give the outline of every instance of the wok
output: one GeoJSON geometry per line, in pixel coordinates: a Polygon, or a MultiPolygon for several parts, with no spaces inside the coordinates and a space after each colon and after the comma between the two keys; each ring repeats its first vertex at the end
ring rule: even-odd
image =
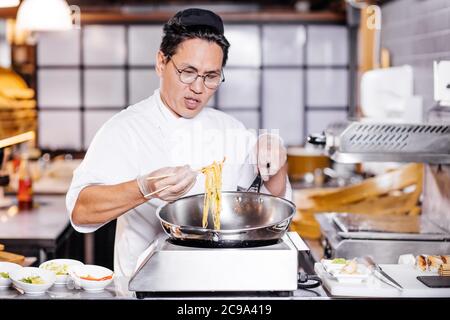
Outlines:
{"type": "Polygon", "coordinates": [[[157,215],[161,222],[163,228],[173,242],[180,244],[201,247],[242,247],[264,245],[277,242],[287,231],[296,209],[294,204],[287,200],[267,194],[248,192],[222,192],[222,209],[220,217],[221,226],[220,230],[214,230],[212,215],[208,214],[208,227],[203,229],[202,224],[204,194],[200,194],[181,198],[171,203],[166,204],[158,208],[157,215]]]}

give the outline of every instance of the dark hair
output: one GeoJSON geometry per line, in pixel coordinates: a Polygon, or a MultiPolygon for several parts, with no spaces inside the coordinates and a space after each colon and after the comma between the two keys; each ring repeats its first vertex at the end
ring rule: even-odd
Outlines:
{"type": "Polygon", "coordinates": [[[175,54],[178,47],[183,41],[196,38],[205,40],[209,42],[213,42],[220,46],[223,52],[222,68],[226,65],[230,45],[225,36],[212,27],[202,25],[200,26],[187,26],[182,23],[180,15],[177,14],[169,20],[163,27],[163,35],[160,49],[164,55],[168,58],[172,57],[175,54]]]}

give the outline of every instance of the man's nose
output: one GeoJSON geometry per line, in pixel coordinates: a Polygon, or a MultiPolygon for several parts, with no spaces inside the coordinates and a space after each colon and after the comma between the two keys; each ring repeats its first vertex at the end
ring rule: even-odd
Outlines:
{"type": "Polygon", "coordinates": [[[200,76],[198,76],[194,82],[190,85],[191,90],[198,94],[201,94],[203,92],[204,88],[203,78],[200,76]]]}

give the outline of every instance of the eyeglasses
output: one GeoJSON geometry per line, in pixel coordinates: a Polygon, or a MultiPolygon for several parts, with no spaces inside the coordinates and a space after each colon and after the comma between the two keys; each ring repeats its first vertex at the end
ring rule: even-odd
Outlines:
{"type": "Polygon", "coordinates": [[[191,84],[196,81],[198,77],[203,78],[203,82],[206,87],[213,90],[217,89],[221,83],[225,81],[225,78],[222,71],[220,74],[216,73],[210,73],[202,75],[198,74],[198,72],[191,68],[188,68],[180,70],[176,65],[172,59],[170,59],[179,75],[180,82],[187,84],[191,84]]]}

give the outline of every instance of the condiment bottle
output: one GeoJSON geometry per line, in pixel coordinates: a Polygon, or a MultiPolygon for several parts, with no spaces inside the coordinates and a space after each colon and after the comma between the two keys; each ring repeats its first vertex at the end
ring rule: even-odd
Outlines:
{"type": "Polygon", "coordinates": [[[33,196],[32,181],[32,177],[30,171],[28,159],[27,155],[23,155],[20,163],[18,175],[18,189],[17,194],[18,206],[19,210],[28,210],[32,209],[33,205],[33,196]]]}

